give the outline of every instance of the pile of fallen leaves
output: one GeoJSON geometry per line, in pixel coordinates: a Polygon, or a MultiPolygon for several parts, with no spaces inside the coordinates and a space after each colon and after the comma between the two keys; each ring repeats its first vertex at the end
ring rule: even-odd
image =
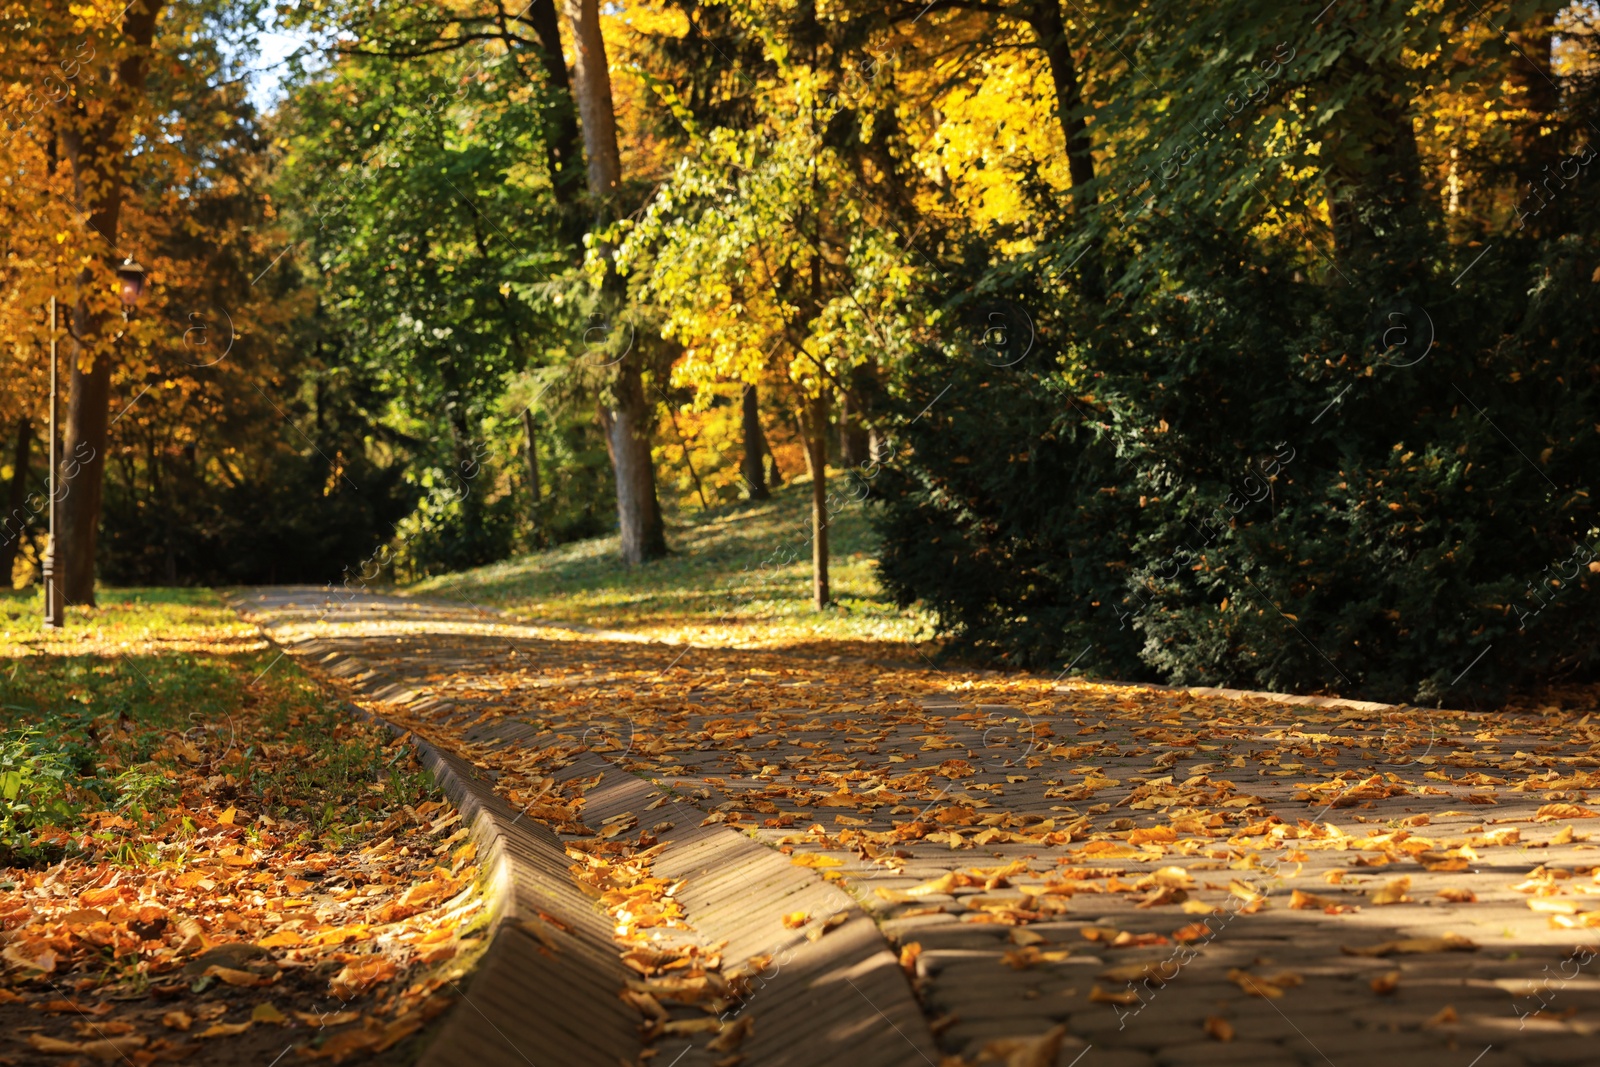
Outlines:
{"type": "Polygon", "coordinates": [[[149,835],[178,844],[170,861],[149,865],[62,862],[44,871],[6,871],[12,887],[0,903],[0,957],[6,968],[0,1000],[10,1007],[8,1028],[36,1052],[145,1063],[187,1059],[212,1040],[259,1030],[258,1043],[336,1060],[392,1047],[449,1004],[439,991],[454,979],[450,971],[434,968],[471,945],[460,937],[482,910],[471,843],[460,844],[459,814],[432,801],[402,810],[370,830],[383,840],[367,847],[327,850],[293,840],[292,827],[230,807],[175,808],[149,835]]]}
{"type": "Polygon", "coordinates": [[[437,797],[407,738],[396,739],[306,676],[204,593],[153,605],[117,597],[74,629],[35,640],[0,633],[0,654],[27,664],[6,674],[1,730],[28,731],[73,767],[49,822],[34,818],[16,855],[32,864],[0,869],[0,1031],[0,1063],[73,1062],[272,1061],[284,1053],[336,1061],[396,1048],[444,1008],[477,943],[470,935],[486,920],[473,847],[456,811],[437,797]]]}

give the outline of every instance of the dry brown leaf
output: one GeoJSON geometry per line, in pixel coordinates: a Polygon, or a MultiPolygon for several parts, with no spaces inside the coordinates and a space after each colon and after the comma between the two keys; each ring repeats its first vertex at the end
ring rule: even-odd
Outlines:
{"type": "Polygon", "coordinates": [[[1480,946],[1466,938],[1450,932],[1440,937],[1401,939],[1383,942],[1376,945],[1359,947],[1341,946],[1341,951],[1348,955],[1371,957],[1383,957],[1394,955],[1439,953],[1454,951],[1476,951],[1480,946]]]}
{"type": "Polygon", "coordinates": [[[1374,993],[1381,995],[1391,995],[1398,990],[1402,972],[1398,970],[1392,970],[1383,973],[1372,979],[1369,984],[1374,993]]]}
{"type": "Polygon", "coordinates": [[[662,1032],[674,1036],[686,1036],[695,1034],[714,1033],[719,1032],[723,1024],[715,1017],[708,1016],[701,1018],[670,1021],[662,1025],[662,1032]]]}
{"type": "Polygon", "coordinates": [[[1243,914],[1253,914],[1267,907],[1268,903],[1267,898],[1248,883],[1236,879],[1229,882],[1229,891],[1231,895],[1245,901],[1244,905],[1237,910],[1243,914]]]}
{"type": "Polygon", "coordinates": [[[1449,887],[1438,891],[1437,896],[1452,903],[1472,903],[1477,901],[1477,895],[1470,889],[1449,887]]]}
{"type": "Polygon", "coordinates": [[[1410,876],[1403,876],[1392,880],[1384,886],[1369,893],[1369,902],[1375,906],[1389,905],[1408,902],[1412,899],[1407,894],[1411,884],[1410,876]]]}
{"type": "Polygon", "coordinates": [[[1176,866],[1167,866],[1147,874],[1134,883],[1136,889],[1168,888],[1175,889],[1192,889],[1196,887],[1192,875],[1183,868],[1176,866]]]}
{"type": "Polygon", "coordinates": [[[1067,1033],[1067,1025],[1061,1024],[1037,1038],[999,1039],[988,1042],[980,1051],[980,1059],[1000,1060],[1007,1067],[1056,1067],[1062,1044],[1067,1033]]]}
{"type": "Polygon", "coordinates": [[[180,1031],[188,1031],[193,1023],[193,1018],[186,1012],[180,1009],[167,1012],[162,1016],[162,1024],[169,1028],[180,1031]]]}
{"type": "Polygon", "coordinates": [[[1131,845],[1160,844],[1175,842],[1178,836],[1175,830],[1169,827],[1137,828],[1130,833],[1128,840],[1131,845]]]}
{"type": "Polygon", "coordinates": [[[1042,952],[1035,946],[1025,946],[1021,948],[1006,951],[1002,953],[1001,962],[1015,970],[1027,970],[1042,961],[1042,952]]]}
{"type": "Polygon", "coordinates": [[[1113,992],[1104,991],[1097,983],[1092,988],[1088,998],[1091,1003],[1101,1003],[1122,1006],[1131,1006],[1141,1002],[1138,993],[1133,990],[1125,990],[1113,992]]]}
{"type": "Polygon", "coordinates": [[[275,979],[252,972],[217,965],[206,967],[205,976],[214,977],[227,985],[245,988],[257,987],[271,984],[275,979]]]}
{"type": "Polygon", "coordinates": [[[1285,990],[1302,985],[1304,980],[1298,973],[1286,971],[1270,976],[1253,975],[1244,970],[1235,968],[1227,971],[1227,978],[1246,992],[1256,996],[1273,999],[1282,995],[1285,990]]]}
{"type": "Polygon", "coordinates": [[[82,1043],[59,1039],[36,1033],[27,1035],[27,1042],[38,1051],[53,1055],[78,1054],[83,1051],[82,1043]]]}
{"type": "Polygon", "coordinates": [[[1291,892],[1289,907],[1295,910],[1324,910],[1345,908],[1346,906],[1339,901],[1329,897],[1325,897],[1296,889],[1291,892]]]}
{"type": "Polygon", "coordinates": [[[754,1017],[750,1015],[743,1015],[721,1028],[720,1032],[706,1047],[713,1052],[733,1052],[753,1030],[754,1017]]]}
{"type": "Polygon", "coordinates": [[[1204,1022],[1204,1032],[1213,1039],[1222,1042],[1229,1042],[1233,1040],[1235,1035],[1235,1029],[1229,1021],[1219,1016],[1208,1016],[1204,1022]]]}
{"type": "Polygon", "coordinates": [[[377,984],[393,977],[397,969],[395,963],[386,957],[377,956],[350,962],[330,981],[330,989],[342,1000],[349,1001],[377,984]]]}
{"type": "Polygon", "coordinates": [[[1534,817],[1535,821],[1545,821],[1592,818],[1600,817],[1600,813],[1580,805],[1568,803],[1550,803],[1542,806],[1537,810],[1534,817]]]}
{"type": "Polygon", "coordinates": [[[1169,887],[1163,887],[1153,891],[1137,901],[1136,907],[1144,909],[1182,904],[1189,898],[1186,890],[1169,887]]]}
{"type": "Polygon", "coordinates": [[[808,931],[806,936],[809,941],[815,942],[819,940],[828,932],[844,924],[849,918],[848,912],[841,911],[827,918],[824,922],[808,931]]]}

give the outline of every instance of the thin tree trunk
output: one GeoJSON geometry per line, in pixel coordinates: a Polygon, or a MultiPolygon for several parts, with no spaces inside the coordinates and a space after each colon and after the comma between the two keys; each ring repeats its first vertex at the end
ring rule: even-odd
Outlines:
{"type": "Polygon", "coordinates": [[[759,415],[758,386],[747,383],[742,398],[741,428],[743,449],[741,472],[749,498],[757,501],[771,499],[762,460],[766,442],[762,431],[759,415]]]}
{"type": "Polygon", "coordinates": [[[13,461],[13,474],[10,481],[5,521],[0,522],[0,568],[0,589],[12,589],[12,578],[19,547],[27,526],[23,516],[27,490],[26,485],[33,436],[30,419],[24,417],[19,420],[17,437],[13,461]]]}
{"type": "MultiPolygon", "coordinates": [[[[116,351],[103,351],[103,318],[80,299],[72,311],[73,335],[69,349],[70,391],[61,476],[64,495],[59,505],[60,537],[55,550],[64,605],[94,605],[95,562],[106,456],[111,373],[116,351]]],[[[75,201],[87,215],[90,229],[115,242],[124,188],[123,170],[127,120],[144,88],[147,55],[163,0],[135,0],[122,15],[122,31],[131,46],[116,67],[105,112],[92,121],[85,118],[80,97],[69,97],[62,107],[70,110],[60,132],[73,169],[75,201]]],[[[79,276],[80,289],[88,290],[96,279],[96,270],[86,267],[79,276]]]]}
{"type": "Polygon", "coordinates": [[[709,504],[703,488],[702,482],[692,461],[689,442],[683,434],[669,402],[667,408],[670,420],[683,452],[685,463],[690,475],[703,510],[709,510],[709,504]]]}
{"type": "Polygon", "coordinates": [[[1571,201],[1557,195],[1567,184],[1560,172],[1561,144],[1555,131],[1560,100],[1553,64],[1554,12],[1546,11],[1534,15],[1527,24],[1509,34],[1517,53],[1511,57],[1507,78],[1516,91],[1513,100],[1529,113],[1527,119],[1512,131],[1512,147],[1518,176],[1517,207],[1519,229],[1531,223],[1535,235],[1544,236],[1567,232],[1571,201]],[[1548,200],[1556,205],[1553,211],[1542,210],[1548,200]]]}
{"type": "Polygon", "coordinates": [[[814,474],[812,485],[813,565],[813,602],[815,610],[823,610],[831,601],[829,574],[829,556],[826,471],[828,408],[827,396],[824,392],[811,401],[810,423],[812,431],[807,440],[809,462],[814,474]]]}
{"type": "Polygon", "coordinates": [[[766,475],[766,483],[769,488],[777,488],[783,484],[782,474],[763,427],[758,420],[757,426],[762,454],[764,458],[764,468],[766,475]]]}
{"type": "Polygon", "coordinates": [[[534,420],[530,408],[525,408],[520,415],[525,437],[525,455],[528,473],[530,496],[529,520],[535,544],[542,545],[545,540],[543,525],[541,520],[542,502],[542,490],[538,462],[537,439],[534,420]]]}
{"type": "Polygon", "coordinates": [[[807,474],[814,479],[818,476],[811,445],[811,435],[810,421],[807,416],[804,401],[801,406],[795,413],[795,420],[803,446],[802,450],[806,465],[807,474]]]}
{"type": "MultiPolygon", "coordinates": [[[[1095,176],[1092,142],[1083,111],[1084,105],[1081,82],[1059,0],[1036,0],[1022,11],[1046,55],[1056,98],[1056,115],[1064,136],[1072,198],[1080,212],[1092,207],[1097,199],[1090,184],[1095,176]]],[[[1080,257],[1084,260],[1082,270],[1086,293],[1093,299],[1102,299],[1104,290],[1103,270],[1098,242],[1093,242],[1080,257]]]]}
{"type": "Polygon", "coordinates": [[[1057,118],[1064,134],[1070,181],[1074,197],[1082,204],[1090,196],[1086,187],[1095,176],[1092,146],[1084,115],[1081,85],[1061,9],[1059,0],[1037,0],[1024,14],[1046,55],[1055,92],[1057,118]]]}
{"type": "Polygon", "coordinates": [[[860,391],[853,389],[840,394],[837,420],[839,433],[839,452],[840,466],[848,468],[864,464],[868,458],[868,435],[862,421],[863,409],[860,391]]]}
{"type": "MultiPolygon", "coordinates": [[[[546,157],[554,198],[565,214],[575,216],[583,186],[583,173],[580,167],[579,128],[573,105],[570,80],[561,42],[558,14],[554,0],[533,0],[521,17],[534,31],[539,40],[539,56],[551,94],[550,106],[546,111],[546,157]]],[[[499,0],[498,11],[502,32],[506,34],[504,0],[499,0]]]]}

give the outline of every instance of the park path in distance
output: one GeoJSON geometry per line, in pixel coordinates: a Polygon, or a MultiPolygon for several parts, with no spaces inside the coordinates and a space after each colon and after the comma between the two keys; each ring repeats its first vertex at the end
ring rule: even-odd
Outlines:
{"type": "Polygon", "coordinates": [[[1408,1067],[1594,1063],[1600,1011],[1600,883],[1587,792],[1597,787],[1599,727],[1581,707],[1514,716],[1239,697],[735,650],[693,649],[514,620],[496,612],[404,598],[298,588],[242,592],[239,603],[282,647],[372,694],[358,702],[481,767],[517,808],[562,834],[580,867],[645,857],[654,902],[637,896],[622,922],[666,907],[676,927],[628,927],[619,954],[656,935],[716,959],[723,972],[764,975],[720,1002],[671,1001],[661,977],[629,985],[657,1064],[742,1063],[1172,1065],[1406,1063],[1408,1067]],[[547,799],[576,782],[581,799],[561,809],[528,793],[539,781],[547,799]],[[584,860],[594,841],[617,843],[614,860],[584,860]]]}

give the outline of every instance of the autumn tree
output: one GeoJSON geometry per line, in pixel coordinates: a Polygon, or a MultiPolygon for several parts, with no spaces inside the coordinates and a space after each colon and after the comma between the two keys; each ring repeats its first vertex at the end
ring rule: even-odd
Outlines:
{"type": "Polygon", "coordinates": [[[717,382],[732,380],[756,385],[775,368],[794,383],[802,398],[812,484],[813,604],[819,609],[829,603],[827,463],[830,397],[848,384],[850,370],[875,358],[893,357],[910,349],[914,328],[910,312],[917,274],[845,157],[859,128],[850,121],[853,103],[837,75],[813,57],[792,62],[775,55],[780,75],[759,100],[759,122],[749,130],[695,128],[689,115],[692,148],[638,221],[625,227],[618,267],[635,278],[638,297],[663,309],[666,334],[684,347],[673,378],[708,393],[717,382]]]}

